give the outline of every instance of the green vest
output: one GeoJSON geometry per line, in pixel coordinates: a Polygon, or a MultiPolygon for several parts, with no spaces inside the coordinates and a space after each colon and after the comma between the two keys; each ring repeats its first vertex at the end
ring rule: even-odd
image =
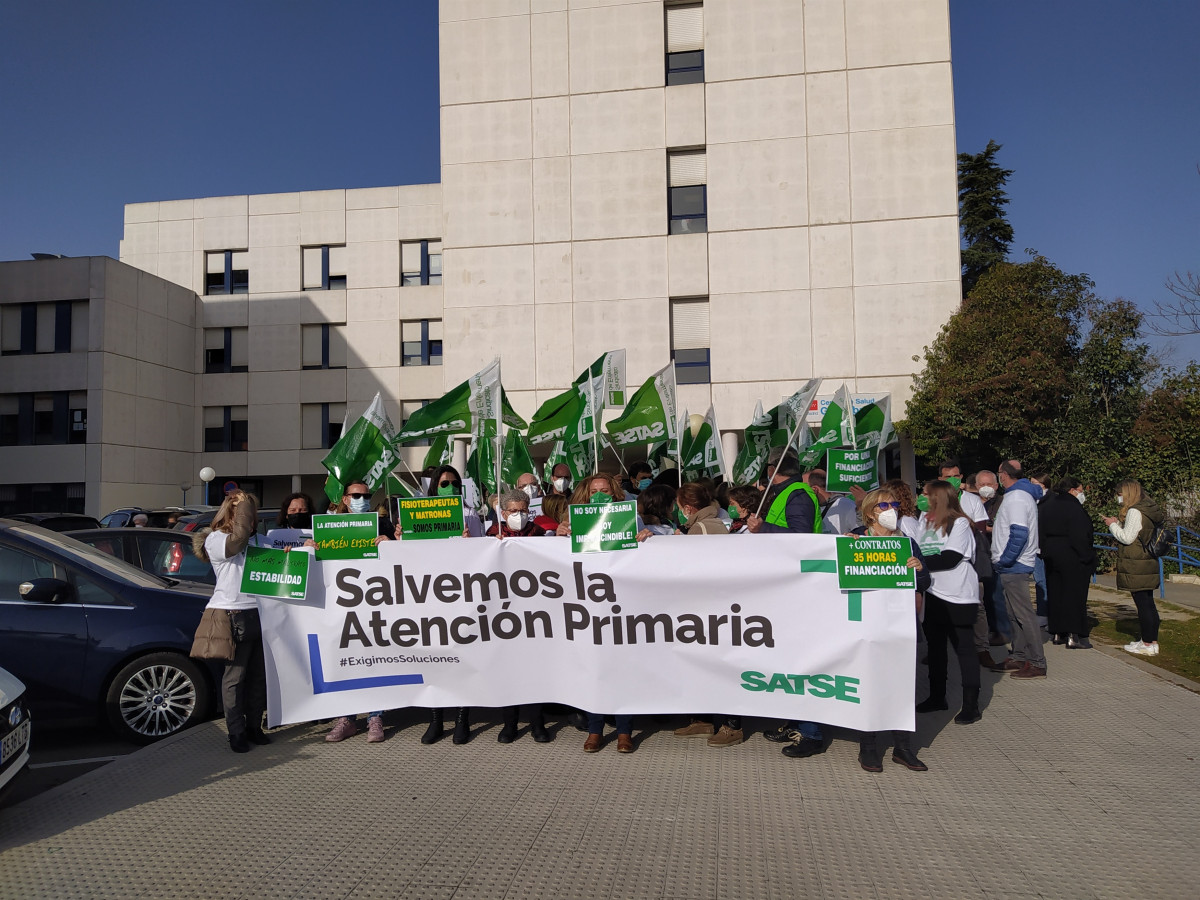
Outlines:
{"type": "Polygon", "coordinates": [[[814,491],[809,485],[801,481],[795,481],[784,488],[772,502],[765,519],[766,522],[780,527],[787,528],[786,507],[788,499],[792,493],[798,490],[804,491],[812,501],[814,508],[814,520],[813,533],[821,533],[822,520],[820,506],[814,491]]]}

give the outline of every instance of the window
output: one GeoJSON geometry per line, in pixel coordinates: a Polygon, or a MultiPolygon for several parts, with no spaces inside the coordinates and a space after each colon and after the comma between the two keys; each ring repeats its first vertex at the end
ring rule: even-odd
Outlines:
{"type": "Polygon", "coordinates": [[[248,329],[244,327],[226,327],[204,329],[205,351],[205,373],[248,372],[248,329]]]}
{"type": "Polygon", "coordinates": [[[0,446],[86,443],[86,391],[41,393],[17,393],[0,395],[0,446]],[[82,426],[78,430],[73,426],[76,421],[82,426]]]}
{"type": "MultiPolygon", "coordinates": [[[[0,547],[0,600],[11,602],[21,602],[23,598],[19,591],[19,584],[38,578],[51,578],[62,574],[55,567],[51,561],[8,547],[0,547]]],[[[16,512],[15,508],[4,512],[16,512]]]]}
{"type": "Polygon", "coordinates": [[[302,369],[340,369],[346,367],[347,352],[344,334],[342,330],[343,325],[338,323],[323,323],[310,325],[302,325],[302,369]]]}
{"type": "Polygon", "coordinates": [[[227,250],[206,253],[206,262],[205,294],[212,295],[248,293],[248,251],[237,251],[227,250]]]}
{"type": "Polygon", "coordinates": [[[204,407],[203,412],[204,436],[204,452],[221,452],[244,451],[248,449],[248,431],[247,408],[243,406],[226,406],[222,407],[204,407]]]}
{"type": "Polygon", "coordinates": [[[69,425],[68,442],[73,444],[86,443],[87,439],[87,391],[78,391],[68,393],[68,403],[69,425]]]}
{"type": "Polygon", "coordinates": [[[442,281],[442,268],[441,241],[421,240],[423,241],[401,242],[401,284],[405,286],[410,285],[440,285],[442,281]]]}
{"type": "Polygon", "coordinates": [[[401,322],[402,350],[401,366],[415,366],[442,365],[442,320],[413,320],[401,322]]]}
{"type": "Polygon", "coordinates": [[[341,436],[346,410],[345,403],[317,403],[315,404],[302,404],[302,448],[307,449],[330,449],[341,436]]]}
{"type": "Polygon", "coordinates": [[[19,512],[62,512],[84,514],[85,484],[81,482],[69,482],[67,483],[28,483],[0,485],[0,517],[19,512]]]}
{"type": "Polygon", "coordinates": [[[674,362],[677,384],[706,384],[711,382],[709,307],[707,298],[671,301],[672,358],[674,362]]]}
{"type": "Polygon", "coordinates": [[[67,301],[11,304],[3,306],[0,312],[0,353],[7,355],[62,353],[88,349],[88,301],[67,301]]]}
{"type": "MultiPolygon", "coordinates": [[[[431,403],[433,401],[426,399],[420,400],[401,400],[401,425],[399,430],[403,430],[409,419],[415,412],[431,403]]],[[[431,439],[425,438],[406,442],[406,446],[427,446],[431,444],[431,439]]]]}
{"type": "Polygon", "coordinates": [[[323,245],[318,247],[303,247],[303,290],[343,290],[347,287],[346,268],[346,246],[323,245]]]}
{"type": "Polygon", "coordinates": [[[668,151],[668,190],[669,234],[675,234],[707,232],[706,205],[706,151],[702,149],[668,151]]]}
{"type": "Polygon", "coordinates": [[[703,27],[703,7],[701,3],[687,3],[665,6],[666,56],[666,84],[670,86],[704,82],[703,27]]]}
{"type": "Polygon", "coordinates": [[[20,424],[20,405],[19,396],[15,394],[0,395],[0,446],[15,446],[19,444],[20,424]]]}

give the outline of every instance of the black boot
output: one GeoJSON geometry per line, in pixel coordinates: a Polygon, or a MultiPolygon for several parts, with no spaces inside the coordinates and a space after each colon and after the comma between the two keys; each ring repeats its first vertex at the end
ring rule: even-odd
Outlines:
{"type": "Polygon", "coordinates": [[[518,720],[519,706],[509,706],[503,708],[502,713],[503,726],[497,737],[498,742],[504,744],[508,744],[513,742],[516,736],[518,725],[518,720]]]}
{"type": "Polygon", "coordinates": [[[452,740],[454,744],[464,744],[470,740],[469,712],[469,707],[460,707],[457,711],[454,730],[452,740]]]}
{"type": "Polygon", "coordinates": [[[963,688],[963,705],[961,710],[954,720],[957,724],[971,724],[981,719],[981,712],[979,706],[980,688],[963,688]]]}
{"type": "Polygon", "coordinates": [[[430,710],[431,716],[431,721],[426,731],[420,739],[421,743],[426,745],[434,743],[440,739],[443,735],[443,710],[440,708],[433,708],[430,710]]]}
{"type": "Polygon", "coordinates": [[[921,702],[916,705],[916,712],[923,713],[946,710],[949,708],[943,692],[940,696],[932,693],[927,699],[921,702]]]}
{"type": "Polygon", "coordinates": [[[228,739],[231,750],[236,753],[245,753],[250,751],[250,745],[245,733],[239,734],[231,734],[228,739]]]}
{"type": "Polygon", "coordinates": [[[544,714],[542,704],[536,704],[531,707],[530,724],[530,734],[534,741],[538,743],[547,743],[551,741],[552,737],[546,730],[544,724],[544,714]]]}

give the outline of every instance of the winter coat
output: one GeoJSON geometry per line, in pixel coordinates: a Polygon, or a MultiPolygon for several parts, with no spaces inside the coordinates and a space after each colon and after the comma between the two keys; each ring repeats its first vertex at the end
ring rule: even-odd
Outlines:
{"type": "MultiPolygon", "coordinates": [[[[1164,521],[1164,516],[1160,508],[1151,497],[1144,496],[1130,511],[1137,510],[1141,519],[1141,526],[1135,538],[1128,545],[1120,541],[1117,552],[1117,586],[1119,590],[1136,591],[1152,591],[1159,586],[1159,561],[1148,554],[1145,546],[1156,525],[1164,521]]],[[[1129,525],[1127,512],[1125,525],[1129,525]]]]}
{"type": "Polygon", "coordinates": [[[713,503],[706,507],[698,510],[692,515],[688,517],[683,529],[687,535],[727,534],[728,530],[723,521],[719,518],[717,505],[713,503]]]}
{"type": "Polygon", "coordinates": [[[1090,517],[1074,496],[1066,492],[1053,491],[1038,505],[1040,552],[1047,565],[1065,570],[1080,567],[1086,569],[1090,575],[1095,566],[1096,559],[1093,536],[1094,527],[1090,517]]]}

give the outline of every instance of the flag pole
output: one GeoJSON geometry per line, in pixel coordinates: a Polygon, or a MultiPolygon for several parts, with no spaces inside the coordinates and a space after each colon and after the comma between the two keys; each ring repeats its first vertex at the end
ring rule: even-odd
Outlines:
{"type": "MultiPolygon", "coordinates": [[[[796,424],[789,435],[787,443],[784,446],[781,456],[781,461],[790,449],[800,427],[804,422],[803,418],[798,416],[796,419],[796,424]]],[[[757,510],[755,514],[757,517],[761,517],[762,510],[769,490],[764,490],[757,510]]]]}

